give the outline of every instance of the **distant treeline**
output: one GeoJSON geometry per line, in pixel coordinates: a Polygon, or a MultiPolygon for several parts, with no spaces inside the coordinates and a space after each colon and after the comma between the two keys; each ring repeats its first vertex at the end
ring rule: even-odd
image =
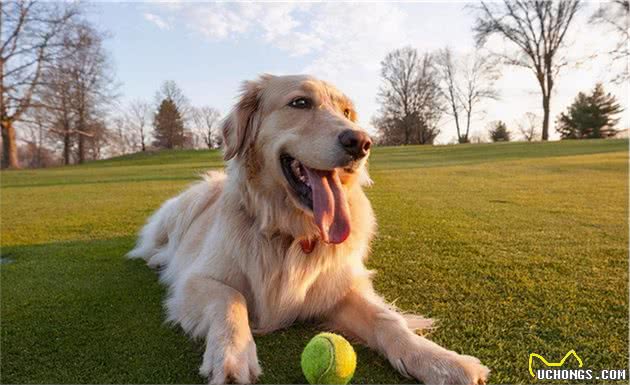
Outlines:
{"type": "MultiPolygon", "coordinates": [[[[532,112],[525,113],[512,133],[503,121],[488,123],[488,139],[495,141],[509,141],[517,131],[523,140],[548,140],[551,123],[550,103],[559,73],[570,64],[564,54],[570,47],[565,36],[583,8],[580,0],[541,1],[519,1],[505,0],[501,2],[483,2],[468,6],[477,15],[473,30],[476,41],[476,51],[459,57],[448,47],[435,52],[421,53],[409,46],[390,52],[381,63],[381,85],[378,96],[380,107],[379,114],[371,120],[378,132],[378,142],[387,145],[414,144],[432,144],[440,132],[440,124],[448,118],[455,125],[458,143],[485,141],[485,137],[471,137],[471,121],[482,113],[484,100],[500,98],[500,92],[494,87],[502,66],[513,65],[529,69],[540,89],[542,117],[532,112]],[[513,48],[512,52],[499,54],[486,48],[489,38],[500,38],[509,47],[513,48]]],[[[597,84],[591,94],[580,93],[568,110],[557,118],[555,128],[563,139],[596,138],[615,136],[618,120],[615,116],[623,110],[612,95],[604,93],[603,84],[597,84]]],[[[614,61],[627,61],[630,56],[628,49],[630,0],[615,0],[600,6],[588,21],[606,26],[617,40],[615,51],[601,53],[614,61]]],[[[616,75],[612,82],[627,83],[630,79],[626,65],[624,71],[616,75]]]]}
{"type": "MultiPolygon", "coordinates": [[[[103,44],[108,32],[99,30],[86,19],[86,8],[80,2],[1,1],[0,6],[0,80],[1,98],[2,168],[35,167],[79,163],[89,160],[160,148],[217,148],[222,144],[218,128],[220,113],[210,106],[193,107],[175,81],[163,81],[152,100],[135,100],[125,105],[120,104],[119,87],[109,54],[103,44]]],[[[580,0],[541,1],[529,2],[506,0],[500,2],[482,2],[468,7],[477,14],[473,30],[477,45],[475,52],[459,56],[447,47],[436,52],[422,53],[411,47],[395,48],[381,62],[382,83],[377,96],[381,109],[371,121],[376,130],[378,143],[390,145],[415,144],[433,144],[443,122],[448,119],[454,123],[459,144],[487,140],[470,132],[472,123],[483,111],[483,102],[501,97],[495,85],[503,65],[514,65],[530,69],[541,91],[542,116],[532,112],[526,114],[512,130],[502,121],[488,123],[488,139],[505,142],[518,136],[524,140],[548,140],[550,127],[550,103],[558,75],[567,65],[562,51],[569,50],[565,37],[582,7],[580,0]],[[488,38],[499,38],[514,49],[508,56],[491,52],[485,48],[488,38]]],[[[619,104],[599,83],[590,93],[580,93],[570,107],[557,118],[555,128],[562,138],[574,139],[612,136],[616,134],[617,115],[623,110],[619,104]]],[[[600,6],[588,21],[608,27],[618,41],[617,49],[607,54],[613,62],[628,60],[628,34],[629,0],[615,0],[600,6]]],[[[626,82],[630,79],[626,68],[613,81],[626,82]]]]}

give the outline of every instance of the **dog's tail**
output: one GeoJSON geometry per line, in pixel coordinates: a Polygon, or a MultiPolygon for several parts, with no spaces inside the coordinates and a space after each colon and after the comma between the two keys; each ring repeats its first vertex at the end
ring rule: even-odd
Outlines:
{"type": "Polygon", "coordinates": [[[215,201],[220,194],[225,176],[222,172],[211,171],[203,175],[204,181],[197,183],[176,197],[168,200],[151,216],[140,232],[136,247],[127,254],[127,258],[143,258],[149,266],[155,267],[167,265],[177,249],[183,235],[197,217],[211,204],[215,201]]]}

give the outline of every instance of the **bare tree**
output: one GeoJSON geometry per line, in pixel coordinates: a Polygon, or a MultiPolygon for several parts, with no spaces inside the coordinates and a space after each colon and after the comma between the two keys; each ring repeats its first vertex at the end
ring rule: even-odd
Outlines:
{"type": "Polygon", "coordinates": [[[40,107],[47,111],[51,125],[49,132],[62,140],[64,164],[70,164],[73,158],[71,152],[76,152],[74,158],[80,163],[86,159],[86,142],[90,142],[90,153],[100,155],[100,150],[96,151],[94,145],[102,145],[109,136],[101,133],[106,127],[103,122],[109,105],[115,97],[114,88],[108,57],[102,46],[102,34],[87,24],[77,24],[66,30],[62,39],[65,49],[70,54],[54,59],[44,70],[44,78],[34,97],[40,107]],[[95,135],[99,136],[97,141],[95,135]]]}
{"type": "Polygon", "coordinates": [[[380,132],[381,142],[389,144],[432,144],[439,131],[437,124],[441,116],[441,111],[438,82],[433,56],[428,54],[419,55],[417,51],[409,46],[389,53],[381,63],[382,84],[379,90],[378,99],[381,105],[379,115],[373,119],[374,124],[380,132]]]}
{"type": "Polygon", "coordinates": [[[86,124],[86,129],[90,132],[90,136],[85,136],[84,149],[85,153],[84,154],[85,159],[97,160],[107,155],[111,155],[112,151],[108,151],[111,147],[114,141],[112,130],[108,128],[106,124],[102,119],[96,118],[91,118],[86,124]],[[106,150],[108,154],[105,154],[106,150]]]}
{"type": "Polygon", "coordinates": [[[112,70],[107,54],[104,50],[102,43],[103,39],[102,34],[87,24],[82,24],[73,29],[72,43],[76,48],[76,53],[69,58],[73,63],[69,66],[70,74],[73,84],[73,104],[75,112],[75,131],[78,136],[77,156],[79,164],[85,161],[85,142],[87,137],[92,137],[96,134],[90,130],[91,127],[101,129],[105,124],[96,124],[99,115],[103,115],[103,108],[115,98],[113,87],[112,70]]]}
{"type": "Polygon", "coordinates": [[[621,61],[625,64],[622,73],[617,75],[612,81],[619,83],[630,81],[630,72],[628,68],[628,59],[630,56],[630,48],[629,44],[630,38],[630,0],[613,0],[599,5],[598,9],[591,17],[592,22],[603,25],[611,30],[618,36],[618,40],[614,49],[608,52],[613,61],[621,61]]]}
{"type": "Polygon", "coordinates": [[[152,108],[149,103],[138,99],[131,102],[127,109],[127,118],[130,129],[139,137],[141,151],[146,151],[146,145],[148,133],[148,128],[151,122],[153,113],[152,108]]]}
{"type": "Polygon", "coordinates": [[[479,12],[473,29],[476,33],[476,40],[478,45],[484,45],[490,36],[496,35],[510,42],[518,47],[519,54],[503,56],[507,63],[531,69],[535,75],[541,90],[543,111],[542,140],[547,140],[549,135],[550,103],[554,82],[561,68],[567,64],[559,55],[567,32],[581,4],[580,0],[561,0],[555,1],[537,0],[533,1],[519,0],[503,0],[502,4],[482,2],[478,5],[472,6],[479,12]]]}
{"type": "Polygon", "coordinates": [[[28,151],[22,153],[20,157],[20,165],[31,168],[35,168],[44,167],[52,164],[52,151],[47,148],[48,142],[48,116],[43,109],[38,108],[34,108],[27,111],[26,116],[21,123],[21,140],[27,144],[28,151]]]}
{"type": "Polygon", "coordinates": [[[0,118],[3,146],[2,167],[18,168],[15,123],[20,121],[27,110],[33,106],[33,95],[41,82],[45,66],[57,57],[65,54],[65,47],[59,38],[79,13],[74,3],[41,3],[26,0],[6,1],[2,0],[0,4],[0,118]]]}
{"type": "Polygon", "coordinates": [[[56,137],[61,141],[63,164],[67,165],[71,163],[72,159],[72,152],[75,142],[73,99],[72,80],[70,74],[69,61],[58,59],[45,69],[43,77],[46,79],[37,90],[37,96],[38,104],[44,108],[38,108],[40,114],[46,114],[49,122],[48,132],[52,137],[56,137]]]}
{"type": "Polygon", "coordinates": [[[527,112],[519,121],[517,125],[518,130],[526,141],[530,142],[534,140],[538,137],[538,130],[540,118],[537,114],[531,112],[527,112]]]}
{"type": "Polygon", "coordinates": [[[200,136],[206,146],[210,149],[217,147],[216,138],[219,134],[218,130],[218,126],[220,119],[220,113],[214,108],[207,106],[201,107],[194,107],[191,111],[193,130],[193,134],[196,136],[200,136]]]}
{"type": "Polygon", "coordinates": [[[129,124],[126,116],[116,116],[111,120],[112,134],[113,139],[110,145],[114,150],[114,154],[119,155],[123,155],[131,152],[131,151],[134,146],[133,139],[128,131],[129,124]]]}
{"type": "Polygon", "coordinates": [[[496,61],[487,56],[482,56],[477,52],[465,56],[460,59],[454,57],[451,49],[447,47],[438,52],[436,64],[440,77],[440,90],[442,95],[447,102],[448,106],[444,112],[452,116],[455,124],[459,143],[468,143],[471,122],[475,114],[481,112],[478,105],[485,99],[496,99],[498,94],[494,87],[494,83],[498,77],[496,69],[496,61]]]}

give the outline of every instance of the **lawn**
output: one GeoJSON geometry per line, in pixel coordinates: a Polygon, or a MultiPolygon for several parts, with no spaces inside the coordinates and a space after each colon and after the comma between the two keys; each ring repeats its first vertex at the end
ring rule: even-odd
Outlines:
{"type": "MultiPolygon", "coordinates": [[[[431,338],[451,349],[477,356],[492,369],[490,383],[532,383],[528,370],[528,355],[534,352],[556,362],[574,348],[589,369],[620,369],[628,367],[628,140],[603,140],[546,143],[521,143],[427,147],[375,148],[370,167],[375,184],[368,191],[380,225],[368,265],[379,272],[374,281],[378,291],[400,308],[439,319],[439,328],[431,333],[431,338]]],[[[223,166],[219,152],[182,151],[130,156],[73,167],[3,172],[1,178],[1,339],[1,383],[203,383],[197,372],[204,348],[201,342],[192,342],[178,329],[164,324],[161,302],[165,293],[154,272],[140,262],[123,258],[134,242],[134,234],[153,210],[196,178],[199,171],[223,166]]],[[[308,323],[256,338],[265,383],[304,383],[299,367],[300,351],[317,330],[308,323]]],[[[409,381],[397,375],[385,360],[358,345],[358,367],[353,383],[393,383],[409,381]]]]}

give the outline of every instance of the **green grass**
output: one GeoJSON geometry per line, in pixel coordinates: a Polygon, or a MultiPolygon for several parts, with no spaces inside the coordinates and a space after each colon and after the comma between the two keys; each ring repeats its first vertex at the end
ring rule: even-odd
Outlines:
{"type": "MultiPolygon", "coordinates": [[[[492,369],[491,383],[530,383],[527,358],[532,351],[556,362],[570,349],[576,349],[588,369],[619,369],[628,367],[628,140],[527,143],[425,147],[375,148],[370,166],[375,185],[367,191],[380,223],[369,265],[378,271],[374,284],[385,297],[404,310],[437,318],[440,326],[430,337],[449,348],[477,356],[492,369]]],[[[195,383],[204,381],[197,375],[204,344],[190,341],[179,329],[164,324],[161,302],[165,293],[155,273],[138,261],[128,261],[123,256],[133,245],[134,235],[149,214],[166,199],[184,188],[204,169],[222,167],[218,152],[185,151],[135,155],[73,167],[1,173],[1,225],[2,257],[13,262],[1,265],[1,383],[195,383]]],[[[312,325],[298,325],[255,340],[263,369],[262,383],[304,383],[299,367],[300,350],[317,331],[312,325]]],[[[406,382],[380,356],[358,346],[359,362],[354,383],[406,382]]]]}

